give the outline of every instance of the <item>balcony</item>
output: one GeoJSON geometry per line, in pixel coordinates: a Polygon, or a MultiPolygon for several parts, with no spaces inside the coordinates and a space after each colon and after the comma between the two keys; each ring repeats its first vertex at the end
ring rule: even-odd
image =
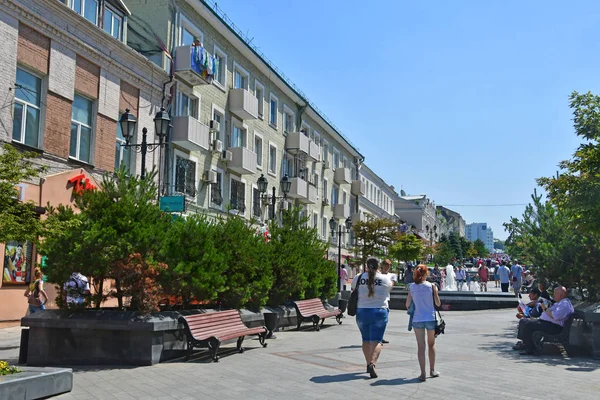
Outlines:
{"type": "Polygon", "coordinates": [[[192,86],[206,85],[212,82],[214,75],[215,62],[213,57],[202,47],[188,45],[175,48],[175,55],[174,70],[175,76],[192,86]],[[211,68],[206,68],[204,61],[207,56],[211,68]]]}
{"type": "Polygon", "coordinates": [[[366,221],[366,217],[365,216],[362,212],[357,212],[359,213],[353,213],[352,216],[351,220],[353,225],[357,224],[357,223],[366,221]]]}
{"type": "Polygon", "coordinates": [[[353,180],[351,184],[351,193],[356,196],[364,196],[366,192],[366,188],[364,182],[360,180],[353,180]]]}
{"type": "Polygon", "coordinates": [[[308,154],[311,159],[316,162],[320,162],[320,146],[316,143],[314,141],[310,140],[309,146],[309,150],[308,154]]]}
{"type": "Polygon", "coordinates": [[[229,90],[229,107],[230,111],[242,120],[256,119],[258,115],[258,99],[254,96],[246,89],[239,88],[229,90]]]}
{"type": "Polygon", "coordinates": [[[285,145],[285,149],[288,153],[293,154],[308,154],[310,150],[310,139],[301,132],[292,132],[287,134],[285,145]]]}
{"type": "Polygon", "coordinates": [[[201,123],[193,117],[187,116],[178,116],[173,118],[173,127],[171,133],[171,141],[176,144],[190,151],[198,151],[202,149],[207,150],[209,149],[209,140],[210,136],[209,127],[201,123]]]}
{"type": "Polygon", "coordinates": [[[252,174],[256,172],[256,154],[250,150],[244,147],[231,147],[227,149],[232,153],[232,159],[227,164],[228,169],[242,175],[248,174],[252,174]]]}
{"type": "Polygon", "coordinates": [[[307,190],[308,184],[304,179],[297,177],[293,177],[295,178],[290,178],[291,183],[291,187],[289,192],[287,195],[288,197],[296,199],[303,203],[307,200],[307,190]]]}
{"type": "Polygon", "coordinates": [[[336,219],[347,219],[350,215],[350,209],[349,205],[341,204],[337,204],[332,206],[334,211],[333,217],[336,219]]]}
{"type": "Polygon", "coordinates": [[[317,204],[318,200],[318,188],[312,185],[308,185],[307,198],[307,204],[317,204]]]}
{"type": "Polygon", "coordinates": [[[350,170],[349,168],[339,167],[335,169],[334,176],[334,182],[338,184],[349,184],[351,183],[350,170]]]}

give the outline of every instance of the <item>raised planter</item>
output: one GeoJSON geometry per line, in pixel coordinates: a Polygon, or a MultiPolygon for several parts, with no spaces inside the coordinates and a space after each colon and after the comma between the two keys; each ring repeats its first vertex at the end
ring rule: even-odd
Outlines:
{"type": "MultiPolygon", "coordinates": [[[[507,293],[490,292],[452,291],[440,291],[439,293],[442,306],[445,311],[458,311],[481,310],[491,309],[514,308],[518,307],[518,300],[513,294],[507,293]]],[[[394,287],[391,292],[390,305],[391,309],[406,310],[405,303],[409,291],[399,287],[394,287]]]]}
{"type": "Polygon", "coordinates": [[[50,368],[18,367],[22,372],[10,375],[0,376],[0,399],[20,399],[18,400],[41,399],[72,391],[73,383],[72,370],[61,368],[50,368]]]}

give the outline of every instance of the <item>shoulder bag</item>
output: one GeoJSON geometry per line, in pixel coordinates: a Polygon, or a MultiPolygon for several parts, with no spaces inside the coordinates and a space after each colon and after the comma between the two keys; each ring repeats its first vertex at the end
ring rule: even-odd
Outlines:
{"type": "Polygon", "coordinates": [[[347,308],[347,314],[351,316],[355,316],[357,311],[358,299],[358,289],[360,285],[360,281],[362,276],[364,273],[358,276],[360,277],[357,280],[357,284],[355,288],[351,293],[347,308]]]}
{"type": "Polygon", "coordinates": [[[435,337],[439,336],[441,334],[445,334],[445,327],[446,325],[444,320],[440,312],[441,306],[440,304],[439,308],[435,303],[435,296],[433,292],[432,291],[434,309],[436,310],[436,315],[435,319],[436,323],[435,330],[435,337]]]}
{"type": "Polygon", "coordinates": [[[34,290],[29,293],[28,298],[28,304],[33,306],[36,307],[40,307],[42,304],[40,298],[39,299],[40,295],[39,286],[40,282],[41,281],[37,280],[34,283],[34,290]]]}

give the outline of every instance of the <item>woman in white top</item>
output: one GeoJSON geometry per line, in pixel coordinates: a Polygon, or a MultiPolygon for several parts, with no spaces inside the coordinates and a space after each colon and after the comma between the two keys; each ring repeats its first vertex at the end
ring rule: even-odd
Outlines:
{"type": "Polygon", "coordinates": [[[430,368],[430,377],[438,377],[439,373],[435,369],[435,360],[436,356],[435,341],[435,332],[436,322],[434,302],[439,307],[441,303],[438,292],[437,287],[426,281],[429,272],[427,266],[421,264],[416,267],[413,273],[414,282],[410,286],[406,304],[407,310],[413,302],[415,308],[413,316],[413,325],[418,347],[418,358],[421,370],[421,374],[418,379],[424,382],[426,378],[425,365],[425,331],[427,331],[427,339],[430,368]]]}
{"type": "Polygon", "coordinates": [[[372,379],[378,376],[375,370],[375,366],[381,351],[383,338],[388,320],[389,309],[388,304],[389,298],[389,294],[393,287],[393,283],[388,276],[384,275],[379,272],[379,260],[375,258],[369,258],[367,261],[367,270],[369,271],[355,277],[352,283],[352,290],[358,290],[358,301],[357,306],[356,321],[362,336],[362,349],[367,365],[367,372],[372,379]]]}

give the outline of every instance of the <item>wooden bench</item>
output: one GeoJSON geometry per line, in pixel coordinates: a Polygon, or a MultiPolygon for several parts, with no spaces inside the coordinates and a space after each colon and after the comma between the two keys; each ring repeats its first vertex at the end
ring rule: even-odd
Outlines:
{"type": "Polygon", "coordinates": [[[184,323],[187,337],[187,353],[186,360],[188,360],[194,347],[201,348],[207,348],[212,350],[212,358],[217,363],[219,359],[217,353],[222,342],[228,340],[238,338],[237,343],[237,350],[241,353],[245,351],[242,345],[245,336],[258,335],[260,344],[266,348],[265,338],[267,330],[263,325],[263,327],[249,328],[245,326],[237,309],[226,311],[189,315],[180,317],[180,321],[184,323]]]}
{"type": "Polygon", "coordinates": [[[576,315],[573,312],[569,317],[565,323],[560,333],[552,335],[541,331],[534,331],[532,334],[532,340],[535,353],[539,355],[542,353],[544,343],[546,343],[562,345],[569,356],[571,352],[571,348],[569,343],[570,333],[571,327],[576,315]]]}
{"type": "Polygon", "coordinates": [[[300,329],[302,322],[311,321],[316,331],[319,331],[324,322],[325,318],[331,317],[335,316],[338,324],[342,324],[342,314],[341,310],[337,309],[330,311],[325,308],[322,301],[318,298],[298,301],[293,302],[297,312],[297,329],[300,329]],[[319,326],[319,318],[321,322],[319,326]]]}

